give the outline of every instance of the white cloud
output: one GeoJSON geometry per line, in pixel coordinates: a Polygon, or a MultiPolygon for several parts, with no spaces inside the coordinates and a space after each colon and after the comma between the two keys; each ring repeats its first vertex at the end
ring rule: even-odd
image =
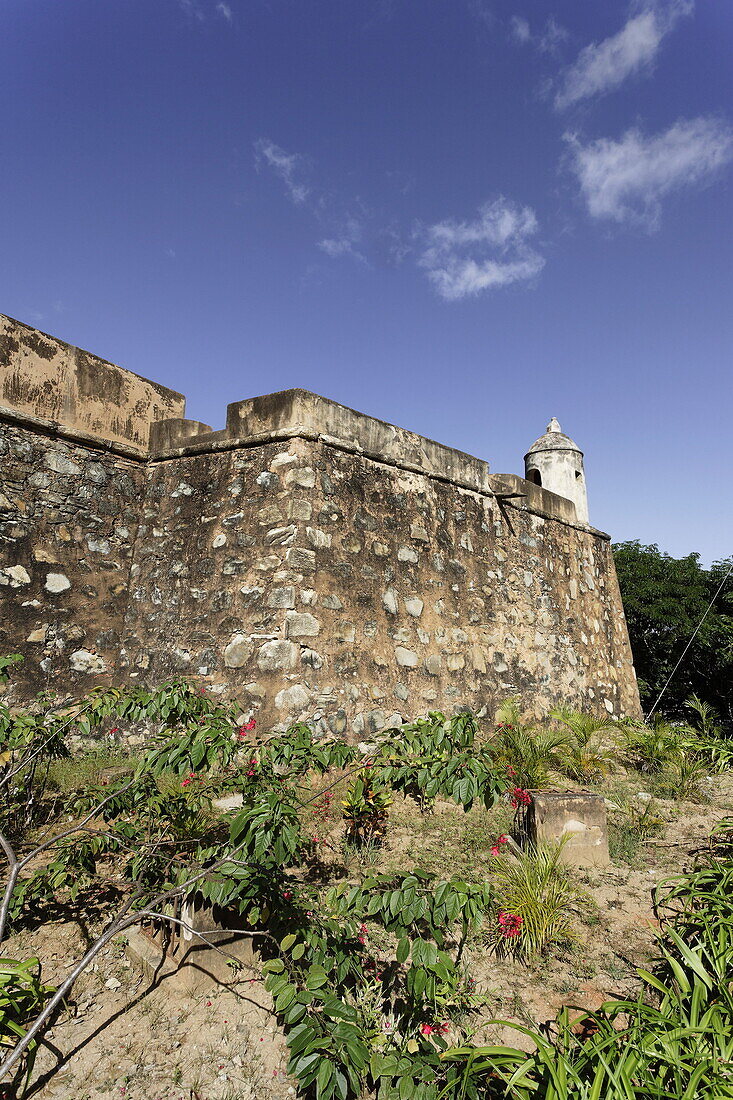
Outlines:
{"type": "Polygon", "coordinates": [[[510,22],[510,28],[512,36],[517,43],[522,44],[527,44],[531,39],[531,32],[529,23],[526,18],[519,16],[513,16],[510,22]]]}
{"type": "Polygon", "coordinates": [[[232,8],[222,0],[223,1],[216,4],[216,12],[230,24],[233,20],[233,15],[232,8]]]}
{"type": "Polygon", "coordinates": [[[510,35],[518,45],[531,45],[541,52],[553,54],[557,52],[558,48],[568,37],[568,32],[551,16],[547,19],[543,30],[533,33],[528,20],[521,16],[513,16],[510,22],[510,35]]]}
{"type": "Polygon", "coordinates": [[[299,179],[305,164],[305,158],[299,154],[289,154],[273,142],[266,139],[259,139],[255,144],[255,158],[258,166],[263,162],[276,173],[284,183],[289,196],[295,205],[303,205],[309,197],[310,189],[299,179]]]}
{"type": "Polygon", "coordinates": [[[342,229],[333,236],[319,241],[318,246],[323,252],[331,258],[339,258],[345,256],[349,256],[362,262],[366,263],[366,258],[356,247],[362,237],[362,226],[356,218],[349,217],[342,229]]]}
{"type": "Polygon", "coordinates": [[[178,0],[179,6],[186,16],[203,23],[205,16],[197,0],[178,0]]]}
{"type": "Polygon", "coordinates": [[[593,217],[640,224],[651,230],[658,226],[661,214],[661,200],[669,191],[702,182],[733,157],[733,135],[727,126],[712,117],[680,121],[656,136],[646,137],[637,129],[630,129],[618,140],[603,138],[584,145],[574,136],[566,134],[571,150],[571,166],[577,177],[589,212],[593,217]]]}
{"type": "Polygon", "coordinates": [[[663,40],[681,18],[693,12],[694,0],[659,0],[653,4],[646,3],[639,13],[631,17],[618,33],[598,43],[591,44],[583,49],[574,63],[566,70],[555,98],[555,108],[562,109],[594,95],[604,93],[618,86],[629,76],[651,66],[663,40]]]}
{"type": "Polygon", "coordinates": [[[529,239],[537,232],[538,224],[533,210],[500,197],[480,207],[478,218],[471,222],[443,221],[428,227],[425,233],[425,247],[419,260],[436,290],[446,300],[453,301],[533,277],[541,271],[545,261],[529,244],[529,239]]]}

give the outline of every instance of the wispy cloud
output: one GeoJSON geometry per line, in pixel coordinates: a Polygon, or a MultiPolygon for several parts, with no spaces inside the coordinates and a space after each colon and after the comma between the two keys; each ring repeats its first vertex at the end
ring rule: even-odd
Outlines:
{"type": "Polygon", "coordinates": [[[486,0],[468,0],[468,10],[477,22],[479,26],[485,30],[493,31],[496,25],[497,20],[492,8],[486,0]]]}
{"type": "Polygon", "coordinates": [[[680,19],[693,11],[694,0],[662,0],[656,3],[646,3],[641,11],[631,17],[618,33],[598,43],[592,43],[582,50],[574,63],[563,74],[555,99],[556,109],[562,109],[593,96],[605,93],[617,87],[630,76],[651,67],[663,41],[680,19]]]}
{"type": "Polygon", "coordinates": [[[214,4],[209,0],[204,4],[199,0],[177,0],[180,10],[191,20],[202,23],[214,12],[218,16],[229,23],[233,23],[233,10],[229,3],[222,0],[214,4]]]}
{"type": "Polygon", "coordinates": [[[264,163],[268,167],[273,170],[282,181],[290,198],[295,205],[303,205],[310,196],[310,189],[305,183],[302,178],[307,162],[306,158],[300,154],[288,153],[273,142],[263,138],[255,142],[255,160],[258,167],[264,163]]]}
{"type": "Polygon", "coordinates": [[[529,22],[525,17],[514,15],[510,21],[509,28],[512,39],[519,45],[531,45],[542,53],[556,54],[561,44],[568,38],[568,32],[551,15],[546,21],[544,27],[540,30],[533,32],[529,22]]]}
{"type": "Polygon", "coordinates": [[[255,143],[255,160],[258,167],[264,165],[275,173],[283,183],[289,198],[296,206],[303,207],[318,224],[321,237],[317,242],[317,247],[331,259],[349,257],[362,263],[369,264],[362,245],[370,212],[357,196],[346,200],[335,191],[306,181],[306,173],[311,171],[311,159],[301,154],[289,153],[270,140],[262,138],[255,143]]]}
{"type": "Polygon", "coordinates": [[[538,230],[536,215],[530,207],[522,207],[502,197],[481,206],[477,219],[471,222],[443,221],[430,226],[424,231],[425,243],[419,261],[439,295],[450,302],[537,276],[544,266],[544,258],[528,243],[538,230]]]}
{"type": "Polygon", "coordinates": [[[361,222],[356,217],[347,217],[344,225],[331,236],[318,242],[318,247],[331,258],[351,257],[366,264],[366,258],[357,246],[361,240],[363,231],[361,222]]]}
{"type": "Polygon", "coordinates": [[[179,7],[187,17],[202,23],[205,18],[204,12],[197,0],[178,0],[179,7]]]}
{"type": "Polygon", "coordinates": [[[651,231],[659,226],[661,215],[661,199],[671,191],[703,182],[733,158],[733,136],[729,127],[714,118],[680,120],[664,132],[647,138],[637,129],[630,129],[618,140],[603,138],[583,145],[575,135],[565,134],[570,147],[571,167],[578,179],[589,213],[595,218],[640,224],[651,231]]]}

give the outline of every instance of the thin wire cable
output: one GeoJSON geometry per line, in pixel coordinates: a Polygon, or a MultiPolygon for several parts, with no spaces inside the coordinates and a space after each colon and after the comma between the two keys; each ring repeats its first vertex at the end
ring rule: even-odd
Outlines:
{"type": "Polygon", "coordinates": [[[676,663],[652,707],[646,716],[646,722],[650,719],[662,698],[683,660],[704,622],[706,618],[730,576],[733,571],[733,559],[728,570],[711,600],[703,615],[676,663]]]}

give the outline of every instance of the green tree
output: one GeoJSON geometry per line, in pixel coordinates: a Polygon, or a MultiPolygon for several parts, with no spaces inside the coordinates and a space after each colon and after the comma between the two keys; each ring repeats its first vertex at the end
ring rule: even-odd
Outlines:
{"type": "Polygon", "coordinates": [[[731,564],[730,560],[717,562],[708,570],[702,566],[696,553],[677,559],[659,550],[658,546],[631,541],[614,545],[614,557],[627,620],[642,702],[646,710],[652,706],[714,597],[714,603],[664,695],[661,708],[667,715],[684,717],[684,701],[693,694],[714,707],[722,716],[729,732],[733,723],[733,577],[717,592],[731,564]]]}

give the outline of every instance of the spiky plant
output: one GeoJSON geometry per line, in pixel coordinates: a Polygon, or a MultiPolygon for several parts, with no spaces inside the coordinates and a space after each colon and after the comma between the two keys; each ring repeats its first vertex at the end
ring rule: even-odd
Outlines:
{"type": "Polygon", "coordinates": [[[512,697],[504,702],[497,712],[495,717],[496,733],[492,746],[496,760],[506,767],[515,785],[527,789],[535,789],[545,787],[549,784],[551,772],[559,770],[565,757],[565,749],[568,738],[566,731],[539,728],[524,721],[520,710],[518,697],[512,697]]]}
{"type": "Polygon", "coordinates": [[[497,907],[497,920],[489,935],[490,941],[499,953],[535,956],[545,953],[551,946],[571,942],[576,938],[578,921],[592,912],[593,904],[589,896],[573,880],[571,873],[562,860],[563,843],[532,845],[523,851],[510,841],[511,851],[497,863],[492,878],[497,907]],[[507,915],[515,917],[514,921],[507,920],[507,915]]]}
{"type": "Polygon", "coordinates": [[[613,754],[607,742],[608,738],[617,733],[617,723],[607,716],[599,716],[562,707],[552,711],[550,717],[559,724],[567,733],[567,738],[563,744],[560,768],[563,774],[576,781],[585,783],[598,782],[608,773],[613,762],[613,754]]]}
{"type": "Polygon", "coordinates": [[[719,716],[714,707],[694,694],[685,701],[685,706],[694,715],[689,724],[691,729],[702,734],[705,738],[716,739],[722,738],[723,734],[719,716]]]}
{"type": "Polygon", "coordinates": [[[689,736],[683,728],[660,718],[656,718],[650,726],[642,723],[619,727],[619,737],[621,748],[630,764],[645,773],[654,773],[662,771],[671,761],[678,759],[685,749],[689,736]]]}

